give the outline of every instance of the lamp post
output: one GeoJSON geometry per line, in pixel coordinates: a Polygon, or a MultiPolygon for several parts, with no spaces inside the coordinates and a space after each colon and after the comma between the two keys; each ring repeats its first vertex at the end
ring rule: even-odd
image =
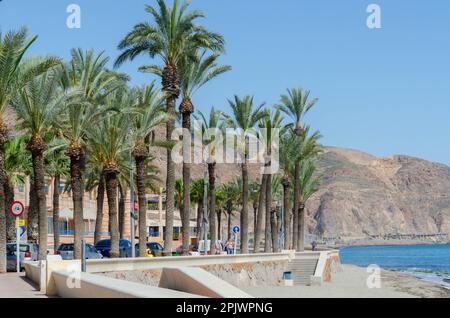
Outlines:
{"type": "MultiPolygon", "coordinates": [[[[130,228],[131,226],[130,233],[132,246],[131,253],[132,258],[136,257],[135,245],[134,241],[135,241],[135,220],[134,198],[134,171],[133,160],[132,151],[130,148],[130,228]]],[[[139,234],[142,235],[142,233],[139,234]]]]}
{"type": "Polygon", "coordinates": [[[207,165],[204,172],[204,187],[203,208],[203,220],[204,240],[204,248],[205,256],[207,256],[207,247],[208,231],[207,226],[208,228],[208,206],[207,208],[208,200],[208,181],[207,183],[208,177],[208,172],[207,165]]]}

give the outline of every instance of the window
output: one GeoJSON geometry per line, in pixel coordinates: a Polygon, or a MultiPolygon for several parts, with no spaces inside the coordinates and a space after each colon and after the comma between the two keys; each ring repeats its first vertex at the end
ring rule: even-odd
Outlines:
{"type": "Polygon", "coordinates": [[[18,192],[20,193],[24,193],[25,191],[24,185],[19,185],[18,188],[18,192]]]}
{"type": "Polygon", "coordinates": [[[159,227],[157,226],[153,226],[155,227],[149,227],[149,236],[152,237],[158,237],[160,236],[159,227]]]}

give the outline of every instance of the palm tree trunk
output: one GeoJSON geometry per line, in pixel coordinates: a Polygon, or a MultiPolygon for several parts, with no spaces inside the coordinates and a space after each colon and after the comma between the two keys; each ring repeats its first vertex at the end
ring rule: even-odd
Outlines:
{"type": "Polygon", "coordinates": [[[227,241],[230,240],[232,235],[231,230],[231,224],[232,212],[230,209],[228,212],[228,217],[227,234],[227,241]]]}
{"type": "Polygon", "coordinates": [[[46,196],[44,188],[45,188],[45,180],[44,161],[43,154],[45,147],[42,140],[40,140],[37,138],[32,138],[29,149],[31,150],[32,156],[33,172],[34,170],[35,181],[34,183],[38,201],[37,207],[38,207],[39,238],[39,251],[38,260],[46,260],[48,243],[47,241],[48,233],[48,224],[47,211],[46,196]]]}
{"type": "Polygon", "coordinates": [[[298,225],[299,226],[298,231],[298,240],[297,251],[302,252],[305,250],[305,241],[304,243],[305,235],[305,210],[304,203],[300,202],[299,210],[298,225]]]}
{"type": "Polygon", "coordinates": [[[221,223],[222,215],[222,211],[220,208],[217,213],[217,223],[218,233],[217,231],[218,235],[218,240],[222,240],[222,234],[221,223]]]}
{"type": "Polygon", "coordinates": [[[271,233],[272,249],[274,253],[277,253],[278,251],[278,233],[277,229],[278,229],[277,219],[277,215],[276,211],[271,211],[271,233]]]}
{"type": "Polygon", "coordinates": [[[13,216],[9,213],[8,214],[8,209],[10,205],[14,200],[14,189],[10,182],[8,178],[6,178],[4,186],[5,200],[5,208],[7,209],[6,213],[7,235],[7,241],[11,241],[15,240],[16,233],[15,228],[15,221],[13,216]]]}
{"type": "MultiPolygon", "coordinates": [[[[5,169],[4,165],[5,157],[5,149],[4,145],[6,141],[6,133],[4,136],[3,133],[0,137],[0,197],[0,273],[6,273],[7,269],[6,250],[7,237],[6,218],[5,196],[4,192],[5,174],[5,169]]],[[[0,120],[0,129],[4,131],[4,126],[0,120]]]]}
{"type": "Polygon", "coordinates": [[[100,176],[99,183],[97,189],[97,195],[96,204],[97,202],[96,223],[95,227],[94,240],[95,244],[99,242],[101,239],[101,234],[103,231],[103,207],[104,203],[105,187],[105,181],[104,176],[102,173],[100,176]]]}
{"type": "MultiPolygon", "coordinates": [[[[183,201],[181,215],[182,213],[182,239],[183,255],[188,255],[190,243],[190,227],[191,205],[190,198],[191,176],[191,165],[190,161],[191,155],[191,144],[186,141],[183,141],[183,154],[184,158],[183,163],[183,201]]],[[[182,126],[186,133],[189,133],[189,136],[185,136],[182,138],[190,137],[191,124],[190,119],[191,114],[188,110],[187,112],[182,112],[182,126]]]]}
{"type": "MultiPolygon", "coordinates": [[[[164,68],[162,76],[162,85],[163,91],[167,94],[166,103],[166,113],[171,117],[166,126],[166,140],[170,142],[175,126],[176,100],[180,93],[180,80],[176,64],[168,62],[164,68]]],[[[164,237],[164,253],[167,257],[172,255],[173,241],[173,234],[174,212],[175,209],[174,204],[175,182],[175,164],[172,159],[171,149],[167,149],[167,167],[166,190],[166,229],[164,237]]]]}
{"type": "Polygon", "coordinates": [[[109,224],[111,235],[111,241],[110,258],[120,258],[119,243],[119,233],[118,222],[117,199],[117,190],[118,186],[117,171],[106,171],[105,174],[106,189],[108,205],[109,215],[109,224]]]}
{"type": "Polygon", "coordinates": [[[248,249],[248,212],[249,190],[249,185],[248,166],[247,159],[245,159],[241,166],[242,168],[243,189],[242,200],[243,204],[240,218],[241,228],[241,254],[248,254],[249,250],[248,249]]]}
{"type": "Polygon", "coordinates": [[[208,167],[209,181],[210,189],[209,194],[210,198],[209,223],[210,234],[211,246],[211,255],[215,255],[217,251],[215,250],[216,246],[215,242],[216,242],[217,238],[216,211],[216,200],[215,169],[216,163],[208,163],[208,167]]]}
{"type": "MultiPolygon", "coordinates": [[[[173,245],[173,235],[174,213],[175,208],[174,205],[175,179],[175,165],[172,159],[171,149],[167,149],[167,168],[166,191],[166,229],[164,237],[164,254],[171,257],[173,245]]],[[[176,99],[173,95],[167,98],[167,114],[174,116],[176,107],[176,99]]],[[[175,120],[172,119],[167,122],[166,127],[166,137],[168,141],[170,140],[173,132],[175,128],[175,120]]]]}
{"type": "Polygon", "coordinates": [[[119,193],[118,211],[119,221],[119,231],[120,239],[124,239],[125,233],[125,199],[126,195],[123,190],[121,184],[120,186],[120,182],[118,187],[119,193]]]}
{"type": "Polygon", "coordinates": [[[81,259],[82,241],[84,238],[85,228],[83,210],[84,183],[85,161],[85,155],[84,150],[80,147],[70,147],[70,161],[71,179],[71,183],[73,194],[73,202],[74,228],[75,232],[74,239],[74,259],[81,259]]]}
{"type": "Polygon", "coordinates": [[[60,181],[60,175],[58,174],[54,176],[53,193],[53,224],[54,246],[54,250],[55,250],[59,247],[60,243],[59,219],[59,215],[60,210],[59,203],[60,191],[59,193],[60,181]]]}
{"type": "Polygon", "coordinates": [[[294,195],[293,216],[293,233],[292,238],[293,240],[292,245],[294,249],[297,249],[298,245],[298,230],[299,226],[298,217],[299,206],[300,194],[300,162],[295,163],[294,184],[294,195]]]}
{"type": "Polygon", "coordinates": [[[147,244],[147,226],[146,222],[147,218],[147,206],[145,188],[146,190],[145,179],[145,157],[135,156],[136,168],[136,182],[138,195],[139,223],[139,256],[143,258],[146,254],[147,244]]]}
{"type": "Polygon", "coordinates": [[[197,242],[200,242],[201,238],[202,240],[203,235],[202,231],[203,231],[202,223],[203,221],[203,200],[201,200],[198,202],[197,211],[197,242]]]}
{"type": "Polygon", "coordinates": [[[255,234],[254,251],[254,253],[259,253],[260,251],[260,243],[262,242],[263,226],[265,218],[265,207],[266,195],[267,179],[267,175],[263,175],[261,183],[261,187],[260,191],[258,209],[258,214],[255,234]]]}
{"type": "Polygon", "coordinates": [[[272,175],[268,174],[267,176],[266,174],[266,189],[265,204],[266,202],[265,209],[265,213],[266,217],[265,224],[265,253],[270,253],[271,251],[271,231],[272,233],[271,226],[271,219],[272,197],[272,175]]]}
{"type": "Polygon", "coordinates": [[[289,181],[287,179],[283,180],[283,209],[285,214],[284,217],[284,249],[288,250],[289,248],[290,250],[291,240],[290,233],[291,225],[291,221],[292,213],[289,208],[289,191],[290,185],[289,181]]]}
{"type": "Polygon", "coordinates": [[[35,180],[34,176],[30,176],[30,186],[29,195],[30,199],[29,203],[27,219],[27,238],[29,242],[37,242],[39,232],[38,225],[39,227],[38,216],[38,199],[35,184],[35,180]]]}

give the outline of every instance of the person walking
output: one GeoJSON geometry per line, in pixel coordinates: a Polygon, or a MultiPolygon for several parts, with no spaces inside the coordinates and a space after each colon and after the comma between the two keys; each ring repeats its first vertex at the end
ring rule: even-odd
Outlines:
{"type": "Polygon", "coordinates": [[[234,245],[232,240],[230,239],[229,239],[226,244],[226,250],[228,255],[232,255],[234,252],[234,245]]]}

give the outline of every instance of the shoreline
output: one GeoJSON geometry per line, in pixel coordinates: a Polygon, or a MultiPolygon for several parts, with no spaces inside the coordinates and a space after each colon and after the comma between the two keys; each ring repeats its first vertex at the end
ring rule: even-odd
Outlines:
{"type": "Polygon", "coordinates": [[[425,281],[411,275],[399,272],[393,272],[381,269],[381,283],[379,288],[370,288],[367,283],[371,278],[372,272],[368,273],[367,269],[353,265],[342,265],[342,271],[333,274],[332,282],[324,283],[320,286],[269,287],[265,288],[250,287],[242,289],[253,296],[259,298],[364,298],[450,298],[450,290],[444,288],[436,284],[425,281]]]}

